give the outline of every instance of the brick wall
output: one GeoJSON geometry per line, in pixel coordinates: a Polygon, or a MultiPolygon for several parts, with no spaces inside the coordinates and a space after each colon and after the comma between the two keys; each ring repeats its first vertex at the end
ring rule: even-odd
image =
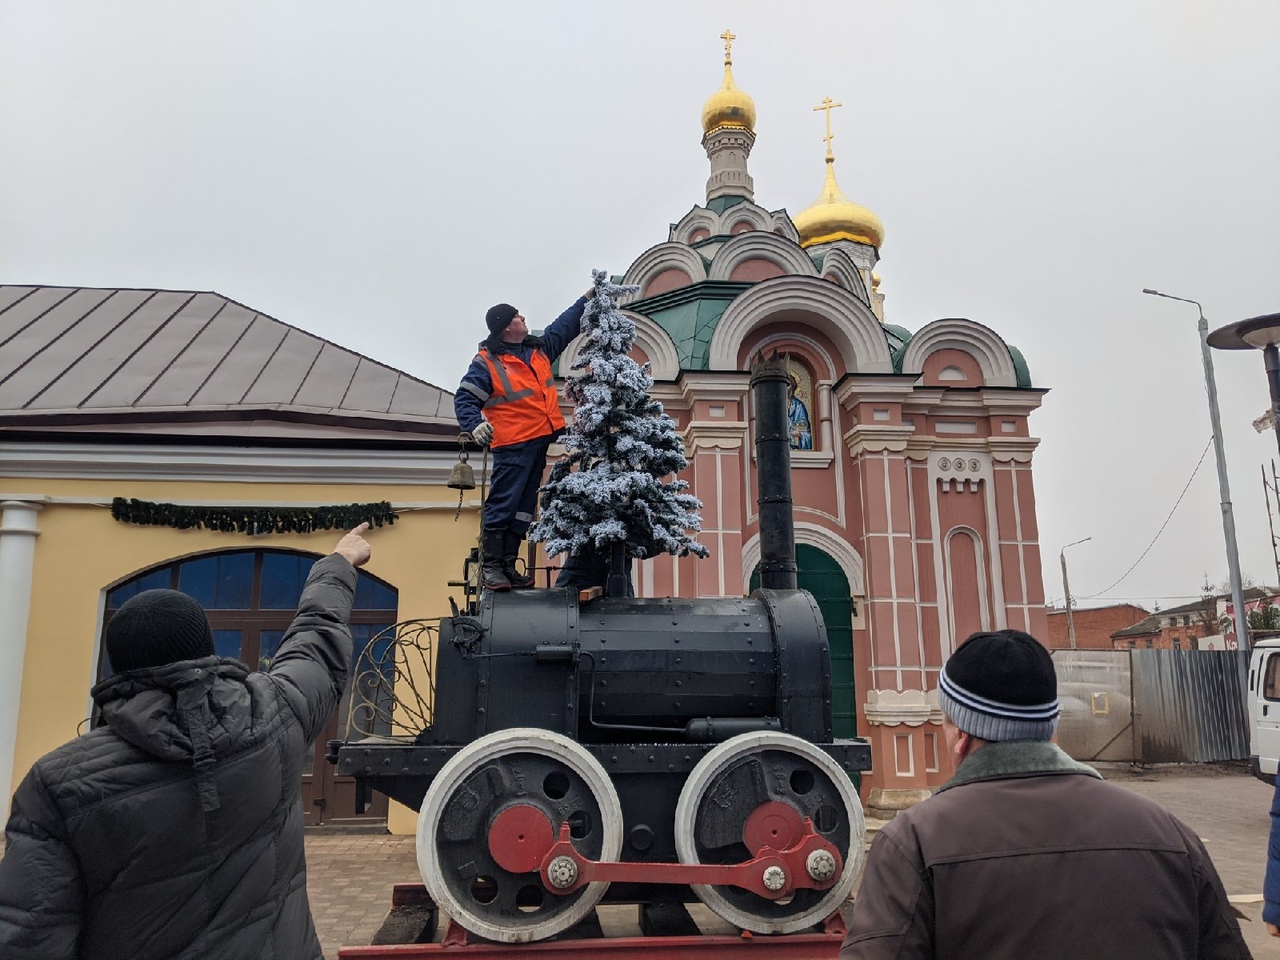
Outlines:
{"type": "MultiPolygon", "coordinates": [[[[1112,649],[1111,634],[1145,619],[1151,613],[1130,603],[1096,608],[1075,608],[1073,614],[1078,649],[1112,649]]],[[[1066,610],[1048,610],[1049,631],[1047,641],[1050,649],[1070,649],[1066,610]]]]}

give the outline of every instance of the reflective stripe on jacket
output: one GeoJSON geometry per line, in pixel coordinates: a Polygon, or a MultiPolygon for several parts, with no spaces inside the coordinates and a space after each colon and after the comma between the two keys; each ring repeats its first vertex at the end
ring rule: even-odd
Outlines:
{"type": "Polygon", "coordinates": [[[528,365],[511,352],[503,352],[496,357],[487,350],[482,350],[479,355],[487,364],[494,390],[484,401],[485,418],[494,426],[493,448],[503,447],[547,435],[566,426],[560,410],[558,394],[549,360],[541,349],[533,349],[528,365]]]}

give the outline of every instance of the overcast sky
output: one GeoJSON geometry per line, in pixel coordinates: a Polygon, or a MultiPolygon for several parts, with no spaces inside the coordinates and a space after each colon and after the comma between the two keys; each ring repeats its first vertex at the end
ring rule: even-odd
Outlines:
{"type": "MultiPolygon", "coordinates": [[[[1210,436],[1195,307],[1141,295],[1146,286],[1202,301],[1212,328],[1280,307],[1280,2],[745,2],[217,2],[0,0],[0,282],[211,289],[452,391],[472,353],[490,303],[511,300],[540,327],[587,286],[592,266],[619,273],[703,199],[708,166],[700,144],[700,106],[722,80],[722,30],[733,28],[736,81],[757,103],[757,142],[749,163],[760,205],[797,212],[817,198],[823,175],[822,115],[810,109],[827,95],[845,104],[832,115],[838,176],[846,194],[877,212],[887,228],[880,267],[888,321],[916,330],[937,317],[966,317],[990,326],[1025,353],[1035,385],[1051,389],[1032,421],[1046,597],[1062,598],[1058,552],[1067,541],[1093,537],[1069,552],[1073,594],[1104,592],[1146,549],[1192,474],[1210,436]]],[[[1243,569],[1258,582],[1277,582],[1259,468],[1276,456],[1276,436],[1250,427],[1269,404],[1261,353],[1214,354],[1243,569]]],[[[1147,559],[1103,597],[1172,604],[1227,576],[1217,479],[1211,451],[1147,559]]]]}

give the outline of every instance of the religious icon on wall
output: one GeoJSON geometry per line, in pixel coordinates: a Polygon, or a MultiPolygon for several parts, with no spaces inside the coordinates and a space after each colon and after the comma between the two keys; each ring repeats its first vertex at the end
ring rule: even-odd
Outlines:
{"type": "Polygon", "coordinates": [[[813,400],[812,378],[808,370],[801,364],[788,358],[787,367],[790,381],[788,391],[789,442],[792,449],[799,450],[813,450],[813,433],[810,412],[813,400]]]}

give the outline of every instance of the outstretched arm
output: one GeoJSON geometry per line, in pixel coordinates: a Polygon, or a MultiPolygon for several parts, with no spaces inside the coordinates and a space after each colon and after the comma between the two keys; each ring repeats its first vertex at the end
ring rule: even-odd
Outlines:
{"type": "Polygon", "coordinates": [[[365,522],[345,535],[337,544],[333,553],[315,563],[304,587],[297,612],[268,671],[268,675],[280,685],[301,723],[308,742],[317,737],[338,703],[349,673],[352,650],[349,620],[357,579],[356,567],[364,565],[371,555],[371,549],[364,537],[370,526],[365,522]]]}
{"type": "Polygon", "coordinates": [[[583,313],[589,299],[594,293],[595,287],[591,287],[587,294],[581,297],[561,314],[540,336],[549,359],[553,361],[560,355],[571,341],[580,334],[583,313]]]}

